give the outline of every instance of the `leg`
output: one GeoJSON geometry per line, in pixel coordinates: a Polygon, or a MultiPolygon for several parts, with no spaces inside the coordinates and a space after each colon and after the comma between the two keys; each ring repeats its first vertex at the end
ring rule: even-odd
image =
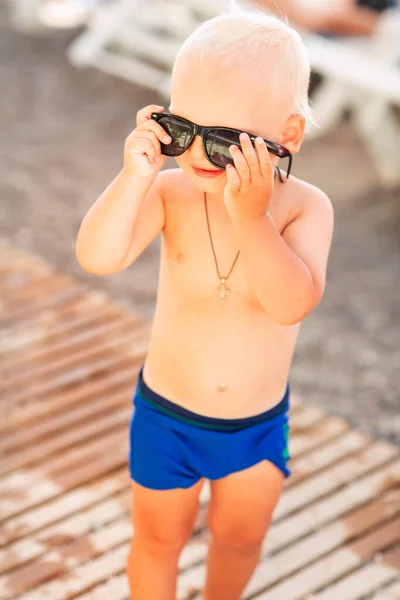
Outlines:
{"type": "Polygon", "coordinates": [[[133,499],[132,518],[134,530],[131,546],[127,561],[127,571],[132,600],[175,600],[179,556],[193,529],[199,506],[199,495],[204,479],[200,481],[188,489],[179,488],[167,490],[155,490],[147,488],[133,482],[133,499]]]}
{"type": "Polygon", "coordinates": [[[254,466],[232,474],[219,480],[211,482],[211,498],[208,516],[208,524],[211,536],[207,565],[207,578],[203,600],[238,600],[250,579],[259,561],[262,542],[269,527],[273,513],[284,487],[284,473],[270,461],[264,460],[254,466]]]}

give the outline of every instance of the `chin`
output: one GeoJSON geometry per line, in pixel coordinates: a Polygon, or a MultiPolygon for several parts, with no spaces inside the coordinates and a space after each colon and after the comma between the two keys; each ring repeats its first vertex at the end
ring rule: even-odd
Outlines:
{"type": "Polygon", "coordinates": [[[208,181],[205,181],[201,179],[192,177],[193,184],[199,189],[210,194],[222,194],[225,187],[225,183],[208,181]]]}
{"type": "Polygon", "coordinates": [[[200,190],[206,192],[210,194],[222,194],[226,185],[227,178],[226,173],[224,170],[219,171],[220,175],[217,177],[204,177],[197,174],[190,165],[183,162],[177,160],[178,165],[185,173],[192,182],[195,187],[200,190]]]}
{"type": "Polygon", "coordinates": [[[227,178],[225,173],[221,174],[221,176],[217,178],[205,178],[194,174],[192,170],[188,170],[186,173],[193,183],[196,188],[201,190],[210,194],[222,194],[226,185],[227,178]]]}

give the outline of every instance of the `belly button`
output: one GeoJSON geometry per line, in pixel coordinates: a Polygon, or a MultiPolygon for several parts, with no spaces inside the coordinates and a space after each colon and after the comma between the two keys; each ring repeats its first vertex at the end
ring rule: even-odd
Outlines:
{"type": "Polygon", "coordinates": [[[226,384],[219,384],[217,388],[218,391],[221,392],[225,391],[226,389],[226,384]]]}

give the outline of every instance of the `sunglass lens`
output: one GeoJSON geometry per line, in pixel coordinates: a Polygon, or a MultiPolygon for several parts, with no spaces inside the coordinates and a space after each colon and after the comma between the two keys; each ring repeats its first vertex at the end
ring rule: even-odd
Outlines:
{"type": "Polygon", "coordinates": [[[161,143],[161,153],[168,156],[177,156],[183,153],[189,145],[192,135],[192,129],[190,125],[174,117],[167,116],[159,118],[158,122],[172,138],[172,142],[168,144],[161,143]]]}
{"type": "Polygon", "coordinates": [[[207,133],[205,142],[206,150],[209,158],[214,165],[222,169],[226,168],[227,164],[234,164],[229,148],[233,144],[240,147],[239,133],[233,131],[221,129],[214,129],[207,133]]]}

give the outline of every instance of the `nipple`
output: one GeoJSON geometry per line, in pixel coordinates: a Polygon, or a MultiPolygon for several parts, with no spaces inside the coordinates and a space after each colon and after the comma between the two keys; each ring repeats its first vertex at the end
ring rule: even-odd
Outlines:
{"type": "Polygon", "coordinates": [[[218,385],[217,390],[220,392],[222,392],[226,390],[226,384],[222,383],[218,385]]]}

